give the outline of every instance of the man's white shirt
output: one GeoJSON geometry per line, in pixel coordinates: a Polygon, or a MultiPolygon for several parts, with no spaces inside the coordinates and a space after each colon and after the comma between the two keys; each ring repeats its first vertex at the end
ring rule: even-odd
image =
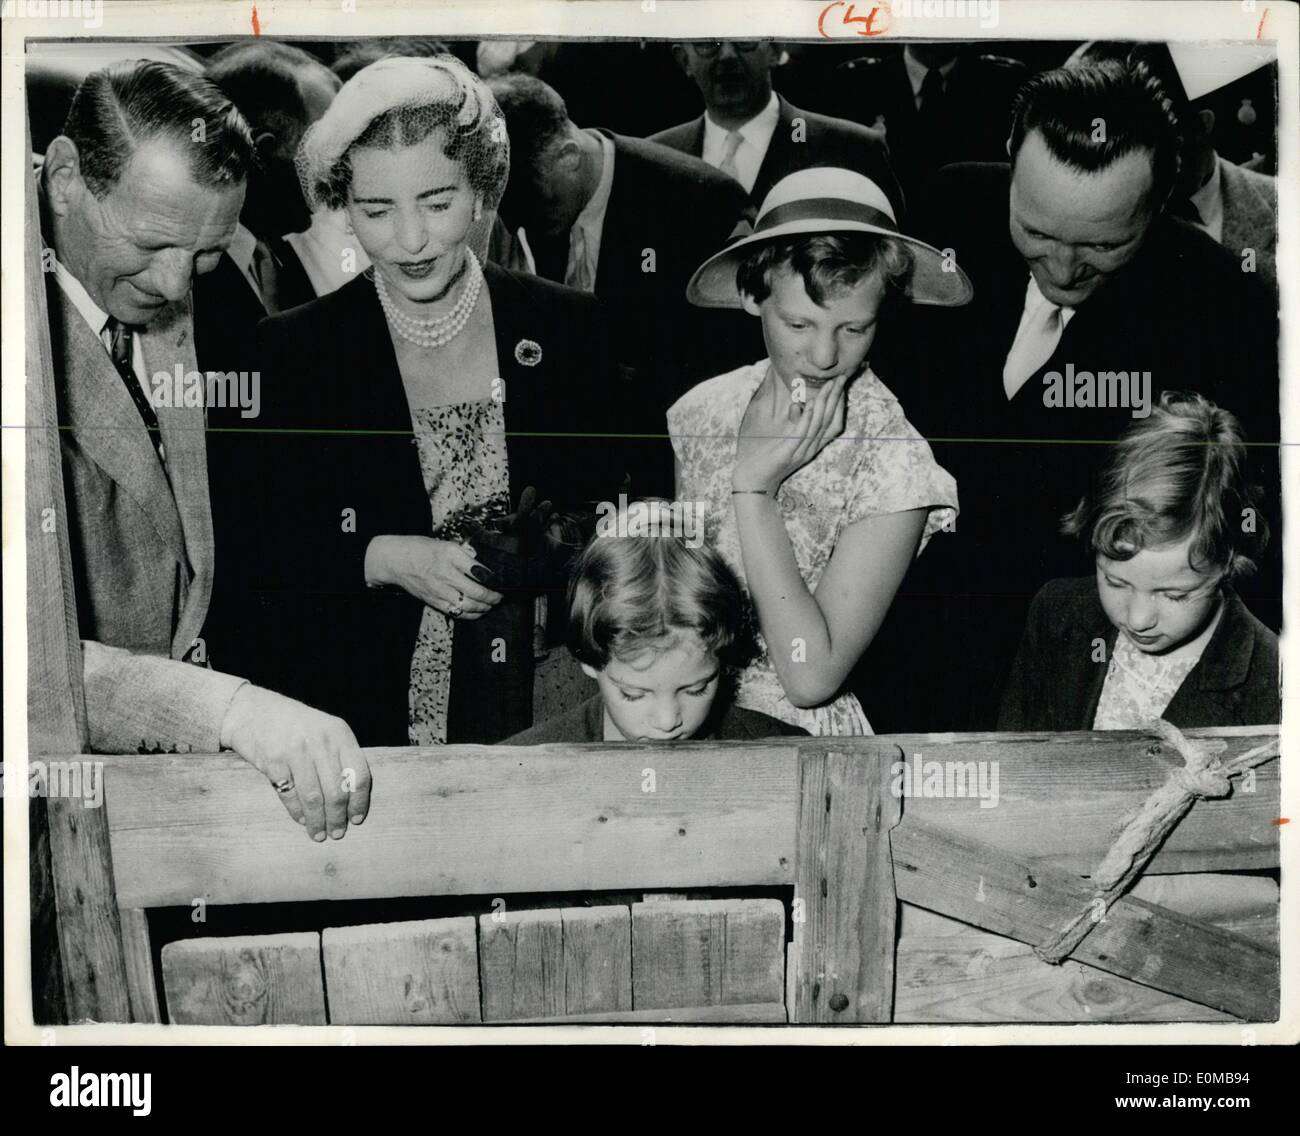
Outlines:
{"type": "MultiPolygon", "coordinates": [[[[766,107],[755,116],[737,129],[743,139],[734,156],[737,179],[748,192],[752,192],[761,166],[778,124],[780,107],[777,95],[773,92],[766,107]]],[[[720,167],[725,155],[729,130],[717,124],[706,111],[702,154],[703,160],[716,168],[720,167]]]]}

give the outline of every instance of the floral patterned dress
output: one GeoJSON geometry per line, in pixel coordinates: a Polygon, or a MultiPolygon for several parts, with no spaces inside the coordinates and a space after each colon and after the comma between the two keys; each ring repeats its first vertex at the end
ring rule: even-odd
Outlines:
{"type": "MultiPolygon", "coordinates": [[[[503,403],[491,397],[483,400],[411,410],[424,486],[429,497],[432,517],[432,536],[441,540],[460,541],[469,522],[483,523],[508,514],[509,486],[503,403]]],[[[411,662],[409,694],[409,737],[412,745],[423,746],[445,743],[450,689],[453,621],[435,608],[425,606],[411,662]]]]}
{"type": "MultiPolygon", "coordinates": [[[[808,589],[814,592],[844,529],[859,520],[919,508],[929,509],[920,548],[938,529],[953,527],[958,505],[955,479],[935,462],[929,445],[907,420],[896,398],[869,369],[848,386],[844,433],[784,482],[776,495],[800,572],[808,589]]],[[[744,585],[746,580],[731,492],[740,428],[746,409],[765,378],[770,363],[764,360],[698,384],[668,410],[668,428],[681,471],[677,497],[703,503],[706,540],[716,548],[744,585]]],[[[800,726],[817,735],[859,735],[873,732],[858,698],[846,691],[822,707],[798,708],[787,698],[760,632],[758,639],[759,654],[740,675],[736,704],[800,726]]]]}

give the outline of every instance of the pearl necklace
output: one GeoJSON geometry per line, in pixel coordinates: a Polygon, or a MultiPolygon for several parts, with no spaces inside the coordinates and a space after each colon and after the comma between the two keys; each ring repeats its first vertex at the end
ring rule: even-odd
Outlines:
{"type": "Polygon", "coordinates": [[[420,347],[437,348],[444,346],[457,336],[465,327],[474,308],[483,282],[483,274],[478,261],[472,250],[467,249],[467,279],[460,298],[452,310],[443,316],[426,319],[411,316],[399,310],[389,295],[382,271],[375,269],[374,280],[380,304],[393,330],[404,339],[420,347]]]}

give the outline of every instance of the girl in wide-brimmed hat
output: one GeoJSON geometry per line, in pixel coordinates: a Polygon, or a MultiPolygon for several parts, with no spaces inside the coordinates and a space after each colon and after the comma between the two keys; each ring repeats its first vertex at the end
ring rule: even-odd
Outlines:
{"type": "Polygon", "coordinates": [[[931,246],[899,232],[887,196],[868,178],[847,169],[824,167],[795,172],[772,187],[751,234],[735,241],[699,268],[688,286],[688,299],[703,307],[739,307],[761,319],[768,358],[697,385],[668,411],[668,424],[677,460],[677,497],[706,502],[705,533],[744,583],[757,618],[761,652],[742,675],[736,702],[826,736],[871,733],[863,707],[844,685],[882,622],[911,560],[936,530],[953,528],[957,507],[956,482],[934,461],[929,445],[909,423],[896,399],[871,371],[866,357],[891,296],[923,304],[959,305],[971,299],[971,285],[959,268],[931,246]]]}

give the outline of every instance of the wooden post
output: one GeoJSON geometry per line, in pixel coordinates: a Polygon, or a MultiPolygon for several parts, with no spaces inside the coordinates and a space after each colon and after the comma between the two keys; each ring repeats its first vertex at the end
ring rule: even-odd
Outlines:
{"type": "Polygon", "coordinates": [[[891,1018],[894,977],[894,949],[897,906],[888,833],[899,821],[901,801],[889,792],[888,781],[893,763],[902,757],[896,745],[884,744],[850,753],[801,748],[799,811],[796,849],[792,962],[794,967],[793,1021],[801,1023],[843,1023],[888,1022],[891,1018]]]}
{"type": "MultiPolygon", "coordinates": [[[[25,241],[27,267],[25,297],[27,429],[25,433],[29,755],[83,753],[87,747],[80,653],[63,490],[52,353],[50,344],[36,184],[31,178],[26,192],[25,241]]],[[[129,1006],[121,934],[114,895],[105,809],[84,807],[81,801],[50,797],[46,799],[47,826],[38,807],[29,811],[36,820],[31,832],[32,927],[33,1011],[37,1022],[129,1021],[129,1006]],[[39,932],[51,926],[50,907],[55,912],[62,978],[62,1001],[39,995],[58,986],[51,970],[55,945],[39,932]]]]}

